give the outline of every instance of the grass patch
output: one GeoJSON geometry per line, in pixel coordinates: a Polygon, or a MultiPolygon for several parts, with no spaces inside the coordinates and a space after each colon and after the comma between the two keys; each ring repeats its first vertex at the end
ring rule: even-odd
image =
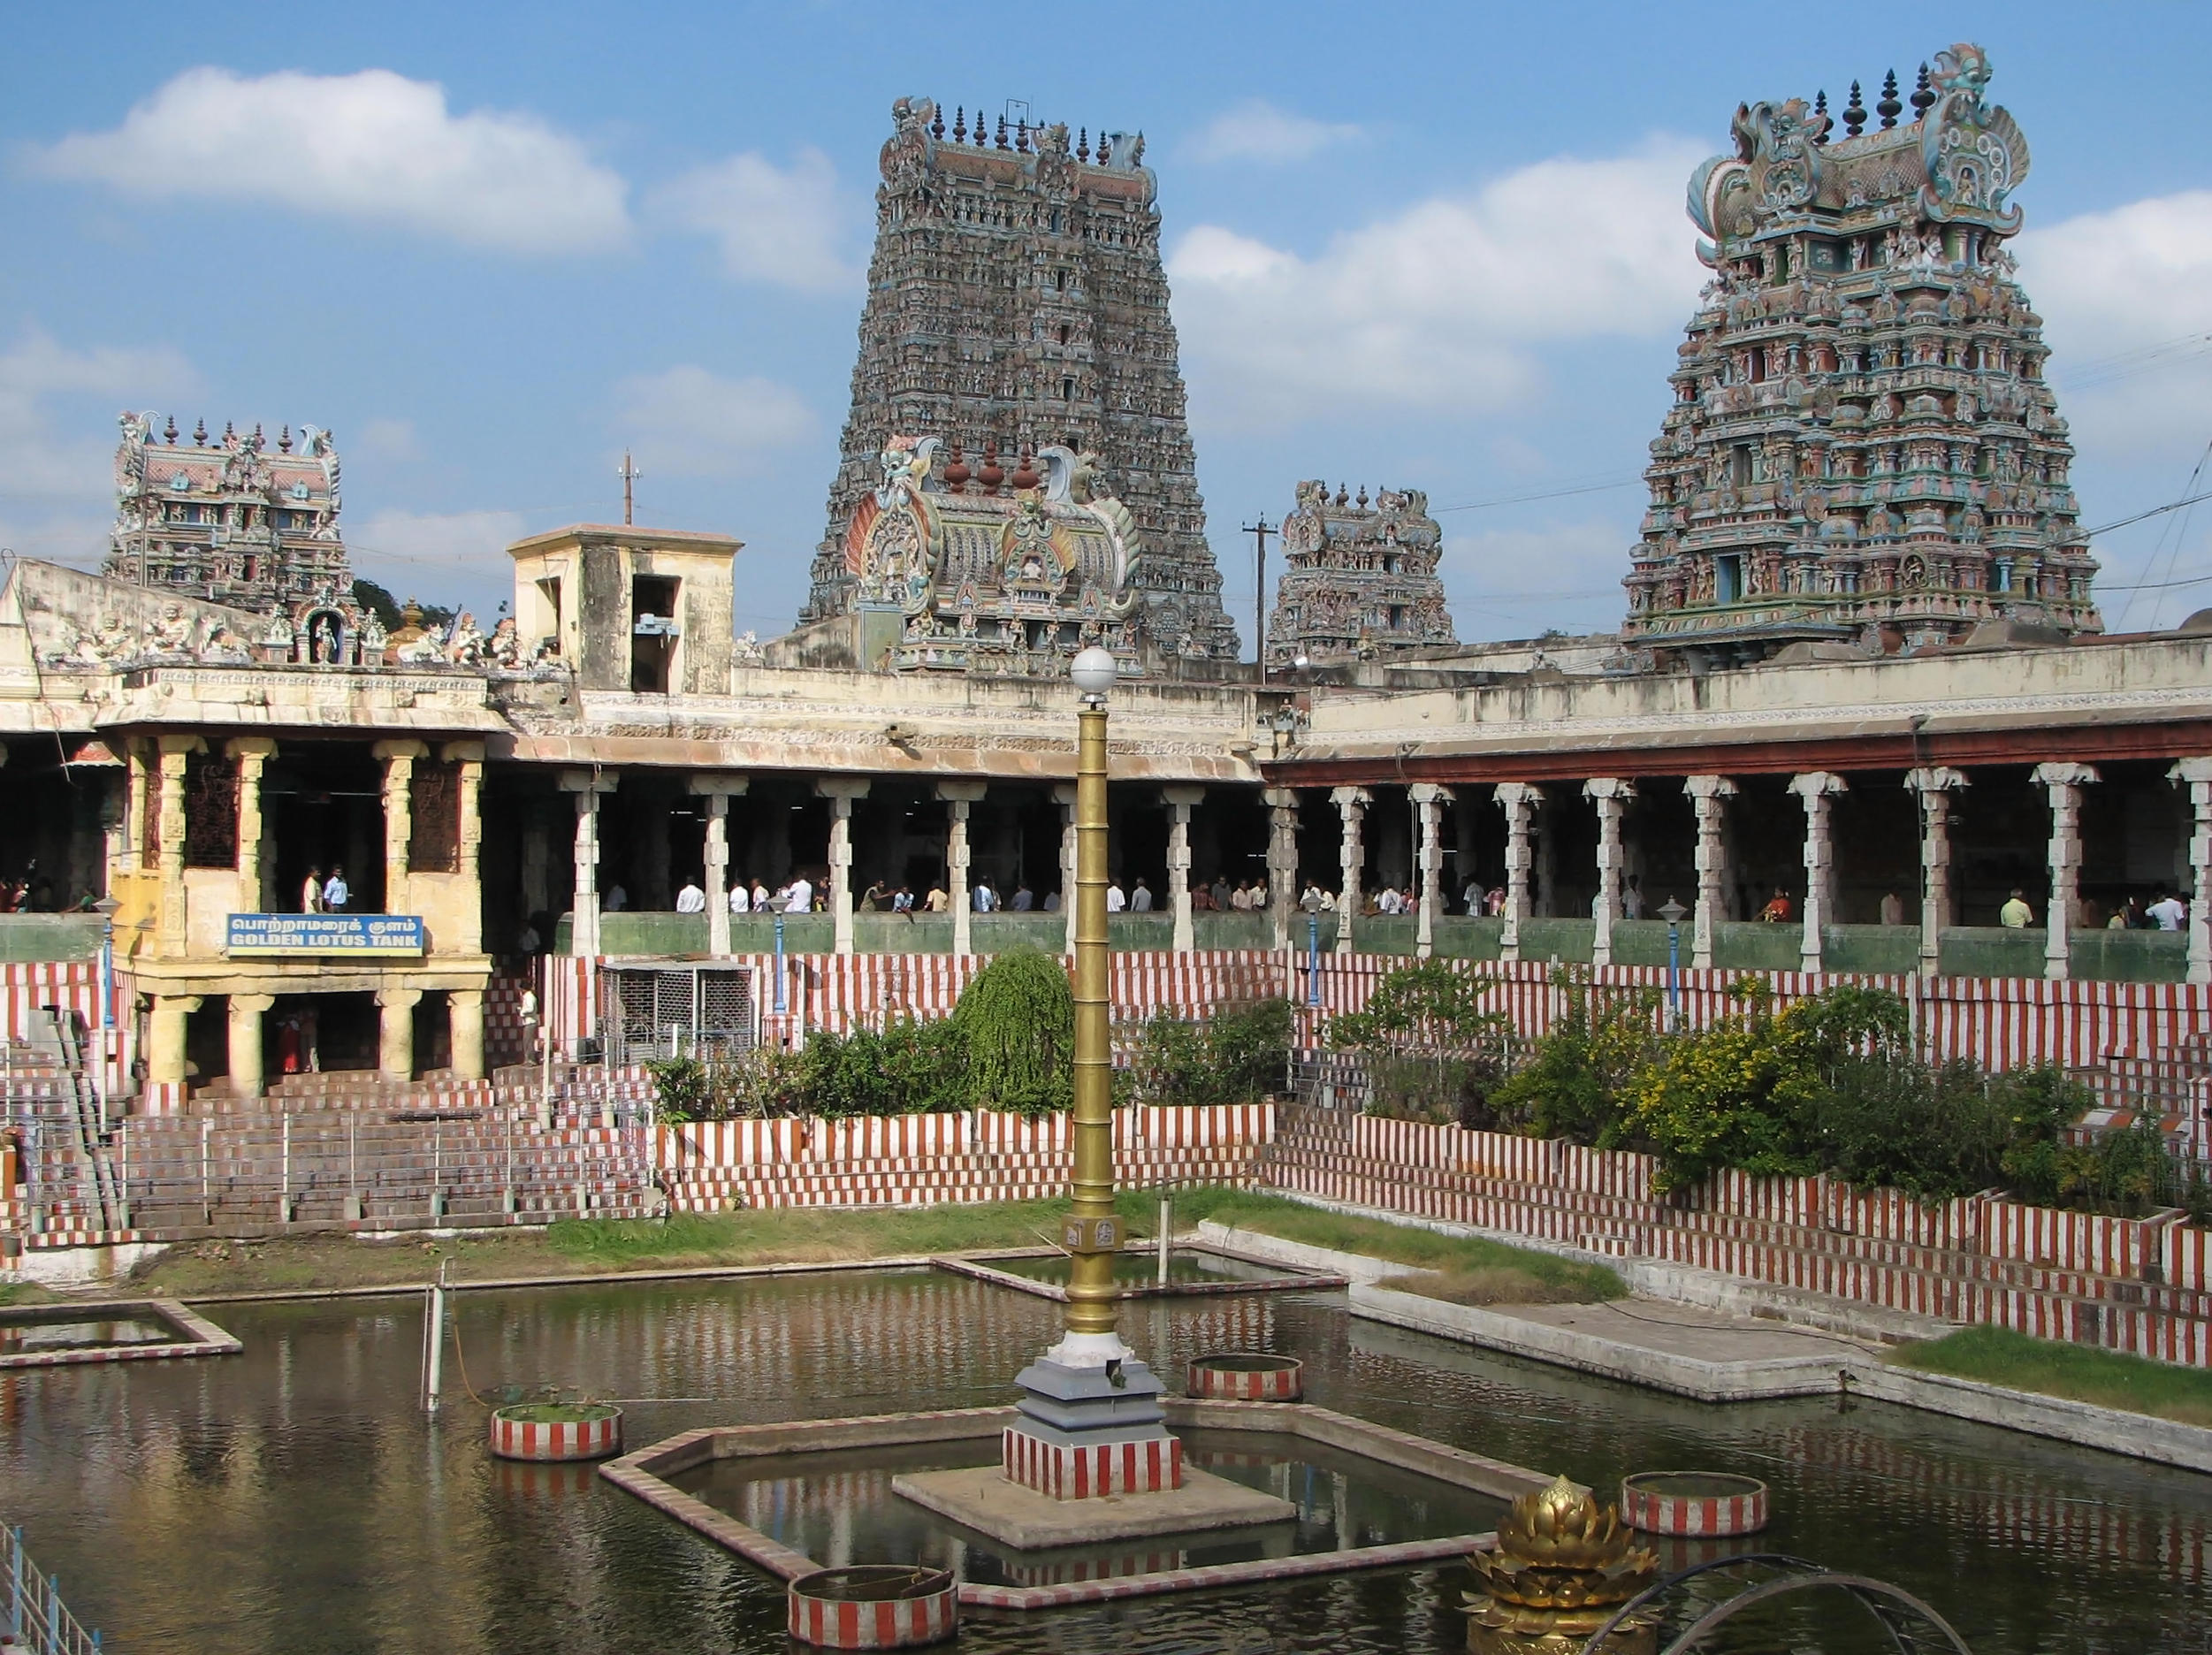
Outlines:
{"type": "Polygon", "coordinates": [[[1459,1305],[1480,1307],[1592,1302],[1591,1295],[1576,1285],[1545,1282],[1518,1268],[1496,1267],[1469,1270],[1422,1271],[1381,1278],[1375,1285],[1459,1305]]]}
{"type": "Polygon", "coordinates": [[[1896,1365],[2212,1428],[2212,1372],[2173,1366],[2124,1353],[2036,1338],[2013,1331],[1987,1326],[1965,1329],[1941,1338],[1900,1348],[1888,1357],[1896,1365]]]}
{"type": "Polygon", "coordinates": [[[0,1308],[48,1303],[54,1300],[55,1295],[39,1285],[28,1282],[0,1284],[0,1308]]]}
{"type": "MultiPolygon", "coordinates": [[[[1283,1199],[1244,1191],[1213,1188],[1177,1193],[1175,1212],[1178,1225],[1202,1218],[1310,1245],[1388,1260],[1436,1277],[1440,1287],[1457,1284],[1468,1292],[1506,1292],[1510,1284],[1526,1284],[1518,1290],[1538,1297],[1455,1299],[1461,1303],[1594,1302],[1627,1297],[1628,1290],[1618,1273],[1607,1266],[1582,1263],[1479,1238],[1452,1237],[1430,1231],[1318,1209],[1283,1199]]],[[[1429,1295],[1452,1299],[1450,1291],[1429,1295]]]]}

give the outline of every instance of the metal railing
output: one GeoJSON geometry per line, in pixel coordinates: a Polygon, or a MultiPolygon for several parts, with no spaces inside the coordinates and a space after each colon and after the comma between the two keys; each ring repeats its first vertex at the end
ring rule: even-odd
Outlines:
{"type": "Polygon", "coordinates": [[[7,1645],[37,1655],[95,1655],[103,1648],[100,1633],[85,1629],[60,1598],[58,1578],[43,1575],[30,1560],[23,1546],[20,1525],[0,1528],[0,1577],[4,1577],[6,1599],[0,1623],[8,1632],[7,1645]]]}

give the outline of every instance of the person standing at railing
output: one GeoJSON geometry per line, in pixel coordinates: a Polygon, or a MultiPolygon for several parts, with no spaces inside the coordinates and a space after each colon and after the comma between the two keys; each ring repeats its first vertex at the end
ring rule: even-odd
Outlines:
{"type": "Polygon", "coordinates": [[[343,875],[343,869],[335,864],[323,890],[323,905],[325,911],[344,912],[350,903],[350,889],[343,875]]]}
{"type": "Polygon", "coordinates": [[[301,886],[300,911],[303,913],[316,913],[323,911],[323,882],[319,866],[310,866],[301,886]]]}
{"type": "Polygon", "coordinates": [[[706,893],[697,882],[687,880],[678,893],[675,904],[675,911],[680,914],[703,914],[706,908],[706,893]]]}

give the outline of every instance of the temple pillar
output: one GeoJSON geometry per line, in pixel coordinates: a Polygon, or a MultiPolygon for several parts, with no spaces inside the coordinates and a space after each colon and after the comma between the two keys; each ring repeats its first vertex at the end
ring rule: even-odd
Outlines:
{"type": "Polygon", "coordinates": [[[600,798],[619,786],[619,775],[590,769],[561,772],[558,781],[561,790],[575,795],[574,879],[570,953],[576,957],[592,958],[600,953],[600,917],[597,875],[599,859],[598,816],[600,798]]]}
{"type": "Polygon", "coordinates": [[[408,863],[412,828],[411,779],[414,762],[428,754],[427,744],[411,738],[377,742],[371,751],[385,765],[383,782],[385,889],[384,912],[402,913],[412,911],[408,893],[408,863]]]}
{"type": "Polygon", "coordinates": [[[264,1014],[273,1007],[273,995],[233,993],[227,999],[227,1037],[229,1078],[232,1094],[240,1098],[260,1098],[265,1092],[263,1033],[264,1014]]]}
{"type": "MultiPolygon", "coordinates": [[[[934,796],[948,805],[949,823],[946,860],[953,925],[953,953],[965,956],[973,952],[972,912],[972,888],[968,881],[971,855],[968,829],[972,807],[987,795],[988,783],[980,781],[938,782],[934,796]]],[[[1069,903],[1064,893],[1064,906],[1069,903]]]]}
{"type": "Polygon", "coordinates": [[[1592,960],[1594,965],[1611,965],[1613,927],[1619,916],[1624,860],[1621,831],[1626,803],[1636,796],[1634,782],[1625,778],[1592,778],[1585,782],[1583,792],[1595,805],[1599,832],[1597,853],[1599,889],[1593,911],[1595,924],[1592,960]]]}
{"type": "Polygon", "coordinates": [[[1292,946],[1290,916],[1296,904],[1297,843],[1296,789],[1271,788],[1263,790],[1263,799],[1270,808],[1270,834],[1266,858],[1269,874],[1271,948],[1285,951],[1292,946]]]}
{"type": "Polygon", "coordinates": [[[1433,783],[1415,783],[1408,788],[1408,797],[1414,807],[1417,827],[1416,858],[1417,869],[1416,957],[1432,957],[1441,888],[1441,820],[1443,805],[1454,798],[1450,789],[1433,783]]]}
{"type": "Polygon", "coordinates": [[[464,894],[459,903],[454,932],[441,940],[434,935],[431,940],[438,953],[478,954],[483,950],[481,869],[482,820],[480,809],[485,747],[481,740],[471,739],[442,744],[438,752],[441,760],[456,766],[456,853],[454,873],[463,884],[464,894]]]}
{"type": "Polygon", "coordinates": [[[2035,767],[2031,780],[2047,788],[2053,825],[2048,848],[2050,891],[2047,921],[2044,973],[2047,979],[2062,981],[2070,975],[2071,934],[2075,917],[2081,854],[2079,827],[2080,787],[2101,781],[2100,774],[2092,766],[2071,763],[2044,763],[2035,767]]]}
{"type": "MultiPolygon", "coordinates": [[[[237,899],[241,911],[271,912],[273,905],[268,882],[268,858],[262,794],[264,766],[276,751],[277,742],[267,736],[239,736],[227,741],[226,751],[237,766],[237,899]]],[[[233,1075],[238,1073],[233,1053],[233,1075]]]]}
{"type": "MultiPolygon", "coordinates": [[[[413,1032],[413,1013],[423,995],[420,988],[389,988],[377,991],[376,997],[379,1009],[379,1078],[385,1081],[405,1082],[413,1078],[415,1058],[413,1032]]],[[[478,1060],[481,1064],[481,1034],[479,1027],[478,1060]]]]}
{"type": "Polygon", "coordinates": [[[1194,785],[1163,788],[1162,797],[1170,815],[1170,833],[1167,855],[1168,891],[1173,922],[1172,949],[1181,953],[1194,950],[1194,931],[1190,886],[1191,851],[1190,840],[1191,812],[1203,801],[1204,789],[1194,785]]]}
{"type": "Polygon", "coordinates": [[[1717,927],[1725,914],[1725,884],[1728,859],[1725,829],[1725,800],[1737,793],[1736,786],[1729,778],[1715,774],[1691,774],[1685,779],[1684,789],[1692,802],[1697,828],[1694,857],[1697,889],[1693,914],[1691,967],[1701,970],[1712,968],[1717,927]]]}
{"type": "Polygon", "coordinates": [[[1958,770],[1940,766],[1912,768],[1905,776],[1905,786],[1918,796],[1922,824],[1921,858],[1923,870],[1918,970],[1923,976],[1939,975],[1941,934],[1949,922],[1951,900],[1949,823],[1951,792],[1969,786],[1967,777],[1958,770]]]}
{"type": "Polygon", "coordinates": [[[728,800],[734,796],[743,796],[748,789],[749,777],[727,774],[692,774],[687,785],[690,795],[706,798],[707,813],[703,842],[704,884],[706,895],[710,955],[724,957],[731,953],[730,915],[728,891],[728,800]]]}
{"type": "Polygon", "coordinates": [[[2186,949],[2187,982],[2212,984],[2212,757],[2193,757],[2178,760],[2169,773],[2171,780],[2187,787],[2192,808],[2193,828],[2188,850],[2192,883],[2186,949]]]}
{"type": "Polygon", "coordinates": [[[1061,783],[1053,787],[1053,799],[1060,812],[1062,826],[1060,861],[1060,897],[1065,932],[1064,951],[1071,956],[1074,953],[1077,922],[1075,895],[1078,843],[1075,812],[1075,789],[1073,784],[1061,783]]]}
{"type": "Polygon", "coordinates": [[[484,991],[455,989],[448,993],[450,1062],[456,1077],[469,1080],[482,1079],[485,1074],[484,991]]]}
{"type": "Polygon", "coordinates": [[[204,740],[194,735],[163,735],[158,739],[160,777],[156,822],[160,881],[157,953],[165,957],[179,957],[187,952],[187,913],[184,866],[187,826],[185,819],[185,786],[189,755],[205,751],[204,740]]]}
{"type": "Polygon", "coordinates": [[[139,871],[142,866],[142,851],[148,838],[147,829],[150,792],[157,798],[157,783],[152,780],[153,767],[148,764],[145,743],[133,738],[124,744],[126,764],[126,792],[121,858],[118,865],[124,871],[139,871]]]}
{"type": "Polygon", "coordinates": [[[867,796],[872,782],[866,778],[817,778],[816,793],[830,802],[830,820],[828,857],[830,906],[833,918],[834,951],[843,956],[854,952],[853,898],[850,878],[851,859],[850,823],[853,803],[867,796]]]}
{"type": "Polygon", "coordinates": [[[1373,802],[1369,790],[1354,786],[1333,788],[1330,797],[1339,810],[1341,824],[1340,881],[1335,952],[1346,955],[1354,952],[1355,920],[1361,904],[1365,851],[1362,833],[1365,807],[1373,802]]]}
{"type": "Polygon", "coordinates": [[[1806,826],[1804,856],[1806,881],[1800,956],[1802,970],[1813,973],[1823,970],[1823,930],[1831,919],[1833,907],[1833,847],[1830,831],[1830,798],[1847,789],[1843,778],[1832,773],[1814,772],[1794,775],[1788,788],[1800,797],[1804,808],[1806,826]]]}
{"type": "Polygon", "coordinates": [[[1502,782],[1495,788],[1495,798],[1506,813],[1507,831],[1506,852],[1506,896],[1501,935],[1500,959],[1509,961],[1520,960],[1520,926],[1528,911],[1532,859],[1530,843],[1532,820],[1544,801],[1542,789],[1527,783],[1502,782]]]}
{"type": "Polygon", "coordinates": [[[156,995],[152,999],[149,1027],[148,1079],[154,1085],[182,1085],[187,1078],[187,1029],[189,1015],[202,1007],[202,996],[156,995]]]}

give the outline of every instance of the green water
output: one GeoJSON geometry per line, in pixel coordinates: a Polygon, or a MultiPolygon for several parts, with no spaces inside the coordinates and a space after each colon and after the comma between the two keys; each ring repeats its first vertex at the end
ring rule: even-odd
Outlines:
{"type": "MultiPolygon", "coordinates": [[[[415,1407],[422,1306],[413,1299],[219,1306],[214,1318],[245,1340],[243,1355],[0,1373],[0,1517],[25,1524],[30,1551],[112,1651],[291,1655],[385,1651],[633,1655],[636,1651],[786,1652],[781,1586],[579,1468],[514,1466],[493,1461],[450,1358],[448,1411],[432,1425],[415,1407]]],[[[2204,1652],[2212,1620],[2212,1479],[1872,1403],[1841,1413],[1831,1399],[1705,1407],[1350,1320],[1337,1293],[1148,1300],[1125,1316],[1130,1343],[1171,1377],[1196,1352],[1255,1346],[1301,1355],[1312,1401],[1608,1489],[1628,1470],[1747,1470],[1772,1484],[1775,1524],[1758,1544],[1897,1582],[1948,1613],[1980,1655],[2204,1652]]],[[[557,1383],[625,1402],[631,1446],[698,1425],[988,1404],[1011,1400],[1009,1377],[1055,1337],[1060,1306],[965,1277],[919,1272],[547,1289],[458,1297],[461,1351],[475,1386],[557,1383]]],[[[1350,1575],[1028,1615],[973,1614],[957,1647],[972,1653],[1444,1651],[1463,1648],[1457,1566],[1350,1575]]],[[[1734,1651],[1872,1650],[1826,1602],[1732,1637],[1734,1651]]],[[[1379,1486],[1360,1498],[1386,1512],[1393,1491],[1379,1486]]]]}

